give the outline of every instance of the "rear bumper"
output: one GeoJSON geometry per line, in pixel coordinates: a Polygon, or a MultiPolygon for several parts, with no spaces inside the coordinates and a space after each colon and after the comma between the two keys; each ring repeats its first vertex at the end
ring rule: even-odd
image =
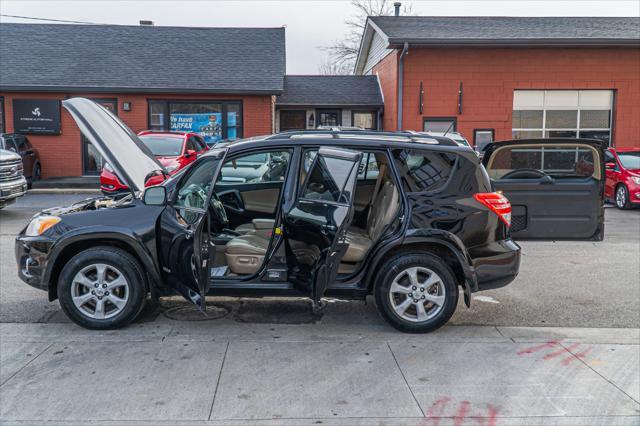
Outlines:
{"type": "Polygon", "coordinates": [[[519,272],[521,257],[521,248],[511,239],[497,241],[486,245],[474,247],[468,250],[477,281],[477,289],[471,289],[474,291],[480,291],[504,287],[515,279],[519,272]]]}

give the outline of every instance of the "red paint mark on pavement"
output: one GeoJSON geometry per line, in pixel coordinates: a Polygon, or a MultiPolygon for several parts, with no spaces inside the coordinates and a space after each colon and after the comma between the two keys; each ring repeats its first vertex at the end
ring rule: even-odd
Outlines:
{"type": "Polygon", "coordinates": [[[468,401],[462,401],[459,405],[459,407],[455,417],[455,420],[454,425],[457,426],[461,426],[466,418],[468,417],[470,410],[470,402],[468,401]]]}
{"type": "Polygon", "coordinates": [[[555,341],[550,341],[543,344],[527,348],[524,349],[517,352],[517,355],[529,354],[542,350],[546,348],[550,348],[555,346],[560,342],[553,340],[555,341]]]}
{"type": "Polygon", "coordinates": [[[446,397],[441,398],[432,404],[432,406],[427,410],[426,414],[427,420],[424,424],[426,425],[439,426],[440,417],[443,417],[444,410],[452,398],[448,396],[444,396],[446,397]]]}
{"type": "Polygon", "coordinates": [[[586,355],[593,349],[590,347],[579,353],[573,355],[566,358],[561,361],[562,365],[568,365],[574,360],[579,358],[582,359],[586,357],[586,355]]]}
{"type": "Polygon", "coordinates": [[[497,421],[498,410],[497,408],[492,406],[493,405],[488,405],[488,414],[487,418],[488,422],[487,421],[487,426],[495,426],[497,421]]]}
{"type": "Polygon", "coordinates": [[[571,345],[570,345],[566,348],[564,348],[564,347],[557,351],[548,354],[543,357],[544,360],[548,360],[556,357],[570,351],[580,345],[578,344],[580,343],[575,343],[571,345]]]}

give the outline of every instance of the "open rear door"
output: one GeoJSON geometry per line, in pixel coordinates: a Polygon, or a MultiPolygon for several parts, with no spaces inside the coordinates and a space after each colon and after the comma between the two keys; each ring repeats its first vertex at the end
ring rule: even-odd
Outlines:
{"type": "Polygon", "coordinates": [[[315,304],[319,302],[329,284],[335,279],[340,262],[348,246],[345,240],[346,231],[353,217],[353,198],[358,167],[362,154],[351,150],[321,147],[311,166],[304,182],[300,183],[300,190],[294,206],[285,214],[283,223],[286,248],[289,279],[294,285],[311,297],[315,304]]]}
{"type": "Polygon", "coordinates": [[[486,147],[483,162],[495,189],[503,192],[512,204],[512,219],[511,234],[514,239],[586,240],[601,241],[604,235],[604,216],[603,197],[605,180],[604,167],[604,143],[598,140],[580,139],[538,139],[497,142],[486,147]]]}

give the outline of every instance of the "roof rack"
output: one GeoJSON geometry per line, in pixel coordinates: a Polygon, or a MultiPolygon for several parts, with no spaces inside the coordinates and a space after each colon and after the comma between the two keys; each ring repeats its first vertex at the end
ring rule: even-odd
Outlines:
{"type": "Polygon", "coordinates": [[[440,145],[457,146],[457,144],[449,138],[437,136],[430,136],[423,133],[411,131],[399,131],[393,132],[385,131],[363,130],[345,130],[338,128],[331,128],[331,130],[320,129],[316,130],[304,130],[284,132],[272,135],[265,138],[265,140],[290,139],[306,139],[321,138],[372,140],[380,140],[396,142],[410,142],[434,145],[440,145]]]}

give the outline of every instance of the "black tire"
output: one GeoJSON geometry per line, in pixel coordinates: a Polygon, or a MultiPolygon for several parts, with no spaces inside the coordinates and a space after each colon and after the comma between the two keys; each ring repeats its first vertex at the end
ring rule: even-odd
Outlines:
{"type": "Polygon", "coordinates": [[[58,280],[57,291],[60,304],[66,315],[75,323],[85,328],[92,329],[111,329],[123,327],[135,319],[143,309],[146,297],[146,290],[142,268],[133,257],[123,250],[111,247],[95,247],[80,252],[70,259],[63,268],[58,280]],[[123,275],[128,284],[128,298],[125,305],[117,315],[103,319],[95,319],[87,315],[74,304],[72,297],[72,283],[76,274],[92,264],[105,264],[116,268],[123,275]]]}
{"type": "Polygon", "coordinates": [[[428,253],[403,253],[392,258],[383,265],[377,274],[378,278],[374,289],[377,308],[383,318],[400,331],[411,333],[426,333],[431,332],[446,324],[453,314],[457,306],[459,293],[458,284],[452,271],[438,256],[428,253]],[[426,268],[436,273],[440,278],[445,291],[445,299],[439,312],[431,318],[420,322],[413,322],[399,316],[392,307],[389,292],[394,279],[403,271],[415,267],[426,268]]]}
{"type": "Polygon", "coordinates": [[[32,189],[33,183],[39,180],[41,175],[41,168],[40,163],[35,163],[34,167],[33,168],[32,173],[29,179],[28,180],[27,187],[28,189],[32,189]]]}
{"type": "Polygon", "coordinates": [[[616,187],[616,191],[614,195],[614,201],[617,208],[622,210],[626,210],[631,208],[629,197],[629,191],[625,184],[620,184],[616,187]],[[619,192],[621,192],[622,200],[619,199],[619,192]]]}

